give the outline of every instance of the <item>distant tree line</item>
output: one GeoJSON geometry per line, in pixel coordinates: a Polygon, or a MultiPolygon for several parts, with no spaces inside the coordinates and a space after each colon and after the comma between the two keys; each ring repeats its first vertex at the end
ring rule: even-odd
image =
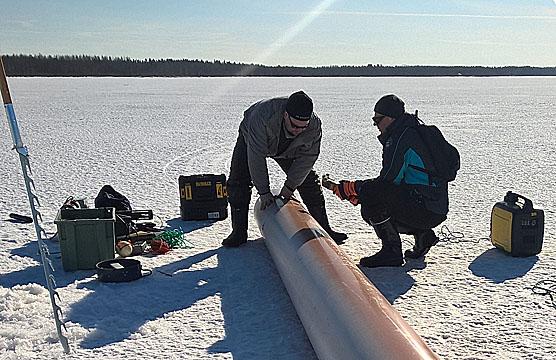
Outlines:
{"type": "Polygon", "coordinates": [[[365,66],[331,66],[309,67],[281,66],[269,66],[254,64],[247,64],[216,60],[212,61],[180,59],[146,59],[140,60],[128,58],[104,56],[74,55],[9,55],[3,57],[5,69],[8,76],[56,76],[71,77],[94,76],[135,77],[207,77],[242,76],[262,76],[321,77],[350,77],[423,76],[556,76],[556,67],[507,66],[501,67],[469,66],[384,66],[380,64],[369,64],[365,66]]]}

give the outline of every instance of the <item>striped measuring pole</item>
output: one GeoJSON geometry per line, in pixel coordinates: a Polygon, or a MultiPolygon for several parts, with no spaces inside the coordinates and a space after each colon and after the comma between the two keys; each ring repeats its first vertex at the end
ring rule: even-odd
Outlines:
{"type": "Polygon", "coordinates": [[[49,251],[45,241],[47,238],[46,232],[41,225],[42,221],[41,213],[37,209],[40,205],[38,198],[34,193],[35,188],[29,161],[28,150],[23,144],[15,114],[10,94],[3,63],[0,55],[0,89],[11,133],[14,148],[18,153],[26,189],[35,229],[40,254],[50,298],[58,336],[65,353],[70,353],[69,343],[67,337],[63,334],[62,329],[66,330],[65,325],[61,319],[62,313],[61,309],[56,302],[56,298],[60,299],[58,292],[54,289],[56,288],[55,279],[52,273],[54,270],[51,260],[49,251]]]}

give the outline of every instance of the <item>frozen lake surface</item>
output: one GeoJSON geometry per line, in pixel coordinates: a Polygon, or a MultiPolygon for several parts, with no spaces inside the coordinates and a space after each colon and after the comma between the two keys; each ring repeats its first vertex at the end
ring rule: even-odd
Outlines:
{"type": "MultiPolygon", "coordinates": [[[[318,173],[330,173],[337,179],[359,179],[377,176],[380,166],[380,146],[370,119],[374,102],[384,94],[393,92],[405,100],[408,112],[418,109],[421,119],[439,126],[462,155],[462,169],[450,190],[450,211],[446,225],[453,231],[464,233],[464,238],[443,242],[431,250],[425,261],[410,261],[401,268],[364,269],[366,275],[439,356],[446,359],[556,359],[556,312],[546,296],[532,294],[531,287],[541,280],[553,279],[556,267],[554,176],[556,172],[555,136],[556,78],[516,78],[9,78],[12,96],[24,143],[27,145],[46,230],[52,235],[56,230],[53,219],[66,196],[85,197],[90,206],[103,184],[109,184],[129,198],[136,209],[152,209],[168,227],[182,227],[195,248],[175,250],[163,256],[139,258],[144,267],[162,270],[173,277],[154,270],[153,275],[127,284],[99,284],[93,271],[63,272],[59,255],[55,256],[56,276],[73,353],[65,359],[278,359],[301,360],[316,358],[251,215],[248,245],[235,249],[220,249],[220,241],[230,232],[229,220],[213,223],[180,221],[177,176],[204,173],[228,173],[231,154],[243,112],[254,101],[303,89],[313,98],[316,112],[323,121],[322,152],[315,166],[318,173]],[[535,257],[512,258],[493,248],[488,239],[491,210],[509,189],[530,198],[536,207],[545,210],[544,250],[535,257]]],[[[57,339],[32,226],[5,222],[10,212],[29,214],[19,162],[5,120],[1,121],[0,246],[0,359],[47,359],[63,357],[57,339]]],[[[380,244],[372,229],[361,220],[358,209],[326,192],[327,206],[333,228],[350,233],[350,238],[341,248],[355,261],[378,250],[380,244]]],[[[285,177],[271,160],[271,183],[278,188],[285,177]]],[[[412,239],[404,237],[404,249],[412,246],[412,239]]],[[[57,251],[57,243],[49,242],[52,252],[57,251]]]]}

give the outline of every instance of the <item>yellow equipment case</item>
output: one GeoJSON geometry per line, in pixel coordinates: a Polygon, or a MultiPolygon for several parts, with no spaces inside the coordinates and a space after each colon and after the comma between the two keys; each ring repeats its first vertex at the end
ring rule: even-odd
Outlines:
{"type": "Polygon", "coordinates": [[[227,203],[226,176],[223,174],[218,175],[212,174],[201,174],[201,175],[179,176],[180,207],[180,212],[182,220],[222,220],[227,218],[227,203]]]}
{"type": "Polygon", "coordinates": [[[544,233],[544,210],[534,209],[531,200],[510,191],[505,196],[503,201],[495,204],[492,210],[491,217],[491,241],[493,245],[513,256],[520,257],[532,256],[541,252],[544,233]]]}

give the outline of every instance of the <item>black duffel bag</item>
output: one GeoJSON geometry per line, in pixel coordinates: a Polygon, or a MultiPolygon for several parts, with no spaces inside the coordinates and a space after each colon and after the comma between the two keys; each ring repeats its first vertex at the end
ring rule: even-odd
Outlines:
{"type": "Polygon", "coordinates": [[[101,208],[110,207],[115,208],[116,212],[115,235],[116,237],[130,234],[131,229],[131,217],[123,215],[118,215],[118,212],[131,212],[132,208],[128,199],[122,194],[117,191],[110,185],[104,185],[95,199],[94,203],[96,208],[101,208]]]}

